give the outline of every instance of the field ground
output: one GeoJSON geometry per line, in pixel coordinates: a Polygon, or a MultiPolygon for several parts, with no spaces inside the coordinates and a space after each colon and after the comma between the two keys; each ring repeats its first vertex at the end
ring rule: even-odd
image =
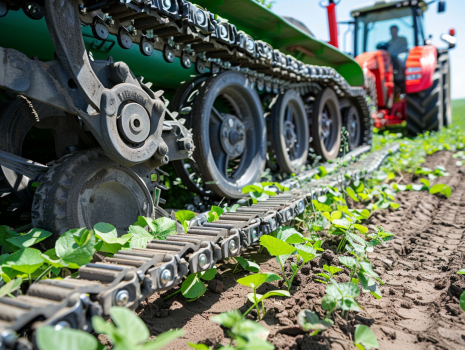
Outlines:
{"type": "MultiPolygon", "coordinates": [[[[321,318],[325,315],[320,305],[326,285],[314,281],[316,273],[323,272],[322,265],[339,265],[337,257],[330,249],[306,265],[296,279],[292,291],[292,298],[271,298],[265,301],[266,315],[260,323],[266,326],[270,332],[268,339],[278,349],[353,349],[353,343],[349,337],[348,326],[352,335],[356,324],[367,325],[373,330],[380,344],[380,349],[465,349],[465,313],[460,309],[459,302],[460,295],[465,288],[465,277],[457,275],[457,271],[465,265],[465,166],[457,167],[450,151],[441,151],[427,157],[424,166],[434,169],[439,164],[446,168],[450,176],[437,178],[431,183],[445,183],[452,188],[452,196],[447,199],[432,195],[425,191],[400,192],[395,199],[400,205],[398,210],[388,209],[373,211],[368,223],[381,226],[396,234],[395,239],[369,255],[371,262],[385,284],[380,288],[384,298],[377,300],[367,292],[357,299],[364,310],[356,314],[351,312],[348,323],[338,315],[334,326],[325,333],[325,337],[309,337],[296,324],[296,316],[301,309],[315,310],[321,318]]],[[[187,341],[212,345],[219,343],[226,345],[230,342],[225,330],[208,319],[213,316],[229,310],[238,309],[243,312],[250,306],[246,296],[251,290],[235,282],[249,273],[233,273],[234,265],[218,265],[219,273],[210,286],[205,295],[195,302],[188,302],[179,294],[166,300],[155,294],[135,311],[149,327],[153,336],[174,328],[184,328],[187,332],[183,337],[168,345],[166,349],[188,349],[187,341]]],[[[261,271],[280,273],[280,268],[275,258],[255,250],[246,257],[261,264],[261,271]]],[[[461,116],[465,116],[465,100],[454,101],[454,124],[462,125],[461,116]]],[[[261,293],[281,287],[277,281],[261,286],[257,292],[261,293]]],[[[346,268],[335,280],[341,282],[349,282],[349,272],[346,268]]],[[[407,185],[412,176],[407,176],[403,179],[395,179],[398,183],[407,185]]],[[[247,316],[254,320],[257,315],[253,311],[247,316]]],[[[105,342],[105,336],[100,336],[100,341],[105,342]]]]}

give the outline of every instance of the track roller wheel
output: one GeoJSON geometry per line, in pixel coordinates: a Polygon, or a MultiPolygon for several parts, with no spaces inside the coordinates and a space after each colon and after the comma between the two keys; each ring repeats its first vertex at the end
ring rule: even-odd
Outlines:
{"type": "Polygon", "coordinates": [[[53,232],[55,239],[68,230],[83,227],[90,229],[98,222],[104,222],[109,223],[116,227],[119,235],[127,233],[128,228],[137,221],[138,216],[153,217],[154,211],[153,200],[145,183],[133,170],[119,164],[107,157],[101,148],[76,152],[59,160],[44,176],[35,194],[32,209],[32,222],[34,226],[53,232]]]}
{"type": "Polygon", "coordinates": [[[309,145],[309,128],[308,117],[302,100],[298,92],[294,90],[289,90],[279,96],[272,108],[271,116],[272,140],[273,149],[275,153],[277,162],[282,170],[289,174],[298,173],[307,161],[309,145]]]}
{"type": "Polygon", "coordinates": [[[195,146],[194,157],[197,168],[207,187],[213,191],[217,196],[229,198],[242,198],[241,188],[259,180],[265,166],[266,148],[266,129],[261,102],[251,83],[243,74],[232,71],[228,71],[209,78],[201,87],[192,107],[192,115],[196,117],[192,119],[193,137],[195,146]]]}
{"type": "Polygon", "coordinates": [[[356,107],[352,105],[344,110],[343,115],[344,125],[346,129],[348,134],[347,138],[349,150],[353,150],[362,144],[362,122],[360,114],[356,107]]]}
{"type": "Polygon", "coordinates": [[[321,156],[323,161],[334,159],[338,156],[341,143],[341,135],[342,123],[338,100],[334,91],[329,88],[325,88],[316,96],[313,108],[312,129],[313,147],[316,153],[321,156]]]}
{"type": "MultiPolygon", "coordinates": [[[[182,85],[182,87],[177,90],[172,100],[171,110],[179,112],[184,109],[188,109],[179,116],[186,119],[185,125],[187,129],[192,128],[192,106],[198,95],[200,86],[203,84],[208,77],[198,77],[182,85]]],[[[212,191],[206,188],[197,168],[196,169],[197,164],[189,159],[171,161],[176,173],[179,177],[184,185],[191,191],[200,195],[208,197],[212,195],[212,191]]]]}

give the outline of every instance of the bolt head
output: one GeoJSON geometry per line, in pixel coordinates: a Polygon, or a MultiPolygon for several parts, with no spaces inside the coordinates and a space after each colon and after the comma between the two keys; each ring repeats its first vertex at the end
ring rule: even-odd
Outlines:
{"type": "Polygon", "coordinates": [[[235,240],[231,240],[229,243],[229,250],[231,253],[235,251],[237,247],[236,241],[235,240]]]}
{"type": "Polygon", "coordinates": [[[60,330],[64,328],[71,328],[71,324],[67,321],[63,321],[65,320],[59,322],[54,326],[55,330],[60,330]]]}
{"type": "Polygon", "coordinates": [[[228,125],[231,129],[234,125],[234,121],[231,117],[228,121],[228,125]]]}
{"type": "Polygon", "coordinates": [[[242,147],[240,145],[236,145],[235,149],[237,153],[241,153],[242,151],[242,147]]]}
{"type": "Polygon", "coordinates": [[[163,0],[163,3],[162,3],[164,10],[169,10],[171,7],[171,0],[163,0]]]}
{"type": "Polygon", "coordinates": [[[120,290],[116,295],[116,305],[118,306],[122,306],[126,305],[129,300],[129,294],[127,290],[120,290]]]}
{"type": "Polygon", "coordinates": [[[255,44],[253,40],[249,38],[247,40],[246,47],[248,51],[253,51],[253,50],[255,46],[255,44]]]}
{"type": "Polygon", "coordinates": [[[161,282],[166,285],[168,283],[172,280],[172,274],[170,270],[166,268],[166,269],[163,270],[160,276],[161,282]]]}
{"type": "Polygon", "coordinates": [[[228,33],[226,28],[223,24],[221,27],[220,25],[220,35],[223,39],[226,38],[227,38],[228,33]]]}
{"type": "Polygon", "coordinates": [[[257,240],[258,238],[257,231],[254,227],[254,229],[252,229],[252,236],[253,240],[257,240]]]}
{"type": "Polygon", "coordinates": [[[207,256],[204,254],[200,254],[198,259],[198,263],[201,269],[202,269],[206,268],[209,264],[209,262],[207,256]]]}
{"type": "Polygon", "coordinates": [[[202,26],[206,24],[206,16],[204,12],[202,10],[198,9],[197,10],[195,14],[198,25],[200,25],[202,26]]]}

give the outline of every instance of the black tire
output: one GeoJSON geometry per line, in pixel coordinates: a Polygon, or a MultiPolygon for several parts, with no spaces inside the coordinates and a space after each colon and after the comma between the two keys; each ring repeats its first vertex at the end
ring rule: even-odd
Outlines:
{"type": "MultiPolygon", "coordinates": [[[[32,211],[32,223],[34,227],[45,229],[53,233],[53,239],[47,241],[47,248],[53,246],[54,241],[62,234],[71,229],[85,227],[92,229],[97,222],[106,222],[116,227],[119,235],[127,233],[128,228],[137,221],[138,216],[154,217],[154,207],[152,197],[143,180],[131,169],[119,164],[107,157],[101,149],[91,149],[93,150],[78,151],[59,160],[53,166],[44,176],[34,196],[32,211]]],[[[157,215],[163,214],[161,210],[157,215]]]]}
{"type": "Polygon", "coordinates": [[[442,91],[443,111],[443,126],[446,127],[450,126],[452,123],[451,93],[450,65],[449,55],[447,53],[441,55],[438,59],[438,64],[441,64],[442,78],[442,85],[443,93],[442,91]]]}
{"type": "Polygon", "coordinates": [[[442,99],[443,92],[441,66],[438,65],[433,75],[433,81],[431,87],[421,92],[411,94],[407,94],[407,130],[409,134],[414,136],[422,133],[426,131],[437,131],[443,128],[443,103],[442,99]]]}
{"type": "Polygon", "coordinates": [[[325,88],[316,96],[313,108],[312,123],[312,144],[316,154],[320,155],[323,161],[334,159],[338,156],[341,143],[342,118],[336,93],[330,88],[325,88]]]}
{"type": "Polygon", "coordinates": [[[266,153],[266,129],[262,106],[259,96],[252,87],[252,83],[242,74],[234,71],[227,71],[214,76],[210,77],[200,89],[193,105],[192,112],[195,117],[192,121],[193,137],[195,146],[194,159],[207,188],[211,189],[218,197],[239,198],[243,196],[241,188],[259,180],[264,169],[266,153]],[[220,112],[214,107],[214,103],[222,103],[226,112],[220,112]],[[234,129],[239,135],[238,142],[236,138],[229,142],[234,129]],[[228,121],[232,120],[230,133],[225,126],[228,121]],[[229,136],[223,138],[225,130],[229,136]],[[231,144],[233,149],[238,151],[231,152],[231,144]]]}
{"type": "Polygon", "coordinates": [[[298,173],[307,162],[309,146],[309,127],[308,118],[303,101],[299,93],[295,90],[289,90],[279,96],[271,111],[271,129],[273,150],[275,154],[277,162],[282,170],[289,174],[298,173]]]}
{"type": "MultiPolygon", "coordinates": [[[[193,192],[208,197],[213,195],[212,191],[206,188],[202,180],[199,176],[199,171],[196,163],[188,159],[172,161],[171,163],[176,173],[182,181],[183,185],[193,192]]],[[[195,78],[190,81],[183,84],[176,92],[173,98],[171,108],[174,111],[179,112],[184,108],[191,108],[194,102],[201,84],[209,77],[204,76],[195,78]]],[[[178,117],[187,119],[185,125],[189,130],[192,126],[192,109],[187,115],[181,114],[178,117]]]]}
{"type": "Polygon", "coordinates": [[[362,119],[360,114],[357,108],[353,105],[349,107],[344,109],[343,114],[344,125],[347,131],[347,139],[349,150],[354,150],[363,143],[363,136],[364,132],[362,124],[362,119]]]}

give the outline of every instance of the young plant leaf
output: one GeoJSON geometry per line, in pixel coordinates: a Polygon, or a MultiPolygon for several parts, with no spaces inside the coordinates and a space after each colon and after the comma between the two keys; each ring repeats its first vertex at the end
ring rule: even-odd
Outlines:
{"type": "Polygon", "coordinates": [[[24,248],[15,252],[8,256],[6,260],[6,264],[11,268],[26,274],[31,274],[39,268],[44,262],[42,254],[39,250],[32,248],[24,248]]]}
{"type": "Polygon", "coordinates": [[[465,291],[463,292],[462,293],[460,297],[460,307],[463,308],[461,309],[465,311],[465,291]]]}
{"type": "Polygon", "coordinates": [[[114,254],[118,252],[132,237],[130,234],[119,237],[116,228],[112,225],[105,223],[97,223],[94,227],[95,236],[103,242],[96,248],[100,251],[114,254]]]}
{"type": "Polygon", "coordinates": [[[0,297],[3,297],[10,294],[16,290],[21,286],[23,280],[20,276],[19,278],[12,280],[0,288],[0,297]]]}
{"type": "Polygon", "coordinates": [[[63,328],[57,331],[53,326],[42,326],[37,329],[36,334],[36,340],[39,350],[80,350],[84,349],[89,350],[97,350],[98,342],[96,338],[87,332],[67,328],[63,328]]]}
{"type": "Polygon", "coordinates": [[[259,273],[251,275],[238,279],[237,282],[245,286],[250,287],[254,289],[256,289],[262,284],[266,282],[270,282],[278,280],[282,279],[281,278],[281,277],[273,273],[259,273]]]}
{"type": "Polygon", "coordinates": [[[175,212],[175,216],[178,221],[183,225],[185,232],[187,232],[188,226],[188,221],[192,220],[195,216],[196,216],[194,212],[186,210],[180,210],[175,212]]]}
{"type": "Polygon", "coordinates": [[[260,244],[265,247],[272,256],[278,256],[282,255],[291,254],[295,251],[295,248],[291,245],[281,240],[274,237],[267,235],[265,235],[260,238],[260,244]]]}
{"type": "Polygon", "coordinates": [[[224,212],[224,211],[221,207],[215,206],[213,205],[208,213],[207,221],[209,222],[213,222],[214,221],[219,220],[219,216],[223,214],[224,212]]]}
{"type": "Polygon", "coordinates": [[[217,269],[216,268],[212,268],[205,271],[198,272],[199,277],[204,280],[206,281],[210,281],[211,280],[215,277],[217,273],[217,269]]]}
{"type": "Polygon", "coordinates": [[[128,232],[128,233],[133,235],[130,241],[130,248],[140,248],[145,249],[147,246],[148,242],[154,239],[154,237],[142,227],[140,226],[130,226],[128,232]]]}
{"type": "Polygon", "coordinates": [[[148,227],[150,231],[154,232],[155,230],[156,232],[156,226],[153,219],[151,218],[146,217],[142,216],[140,216],[139,215],[138,220],[133,226],[139,226],[143,228],[144,228],[148,227]]]}
{"type": "Polygon", "coordinates": [[[328,318],[320,320],[318,316],[315,312],[305,309],[301,310],[297,316],[297,324],[306,332],[318,330],[319,331],[324,331],[328,329],[333,325],[333,321],[328,318]]]}
{"type": "Polygon", "coordinates": [[[154,232],[154,238],[160,240],[166,240],[166,236],[173,235],[177,233],[176,228],[176,221],[173,220],[169,218],[163,217],[154,220],[155,229],[154,232]]]}
{"type": "Polygon", "coordinates": [[[259,272],[260,268],[261,267],[257,264],[244,258],[240,257],[235,257],[235,258],[241,266],[244,269],[248,271],[255,272],[259,272]]]}
{"type": "Polygon", "coordinates": [[[346,187],[346,189],[345,189],[347,194],[348,194],[350,198],[356,202],[359,202],[359,198],[358,200],[357,195],[354,190],[350,187],[346,187]]]}
{"type": "Polygon", "coordinates": [[[204,283],[202,282],[197,274],[198,273],[191,273],[182,284],[181,286],[181,290],[184,297],[191,301],[198,299],[201,296],[206,292],[206,288],[204,283]]]}
{"type": "Polygon", "coordinates": [[[452,192],[451,188],[448,186],[444,184],[436,184],[429,189],[429,192],[432,194],[436,194],[438,193],[443,195],[447,198],[449,198],[452,192]]]}
{"type": "Polygon", "coordinates": [[[376,337],[373,332],[369,327],[362,325],[357,325],[355,330],[354,337],[354,344],[358,344],[363,346],[365,350],[369,350],[379,348],[379,344],[376,337]]]}
{"type": "Polygon", "coordinates": [[[8,238],[5,240],[8,242],[19,248],[24,248],[29,247],[42,241],[48,237],[52,235],[52,233],[44,230],[40,229],[33,228],[31,231],[23,235],[19,235],[14,237],[8,238]]]}
{"type": "Polygon", "coordinates": [[[90,262],[92,259],[95,252],[95,235],[85,228],[75,229],[66,232],[60,236],[56,243],[55,247],[56,257],[60,259],[59,263],[66,267],[76,269],[90,262]]]}

